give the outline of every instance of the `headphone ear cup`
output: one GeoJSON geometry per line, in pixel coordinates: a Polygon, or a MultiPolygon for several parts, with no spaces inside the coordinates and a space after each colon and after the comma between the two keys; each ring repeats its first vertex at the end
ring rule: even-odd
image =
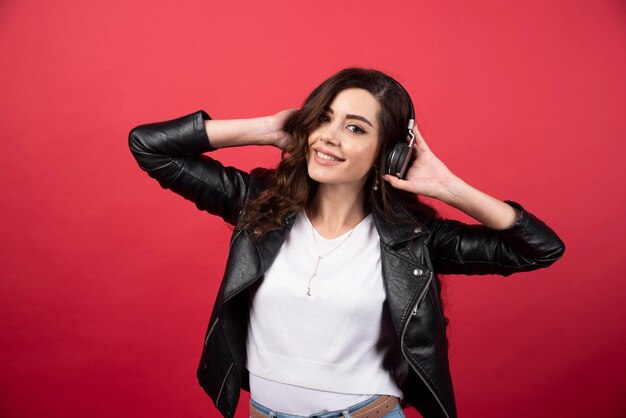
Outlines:
{"type": "Polygon", "coordinates": [[[411,148],[403,141],[397,143],[388,150],[386,159],[387,165],[386,170],[386,174],[390,174],[402,179],[404,176],[404,172],[400,178],[399,174],[403,166],[406,159],[410,158],[410,154],[411,148]]]}

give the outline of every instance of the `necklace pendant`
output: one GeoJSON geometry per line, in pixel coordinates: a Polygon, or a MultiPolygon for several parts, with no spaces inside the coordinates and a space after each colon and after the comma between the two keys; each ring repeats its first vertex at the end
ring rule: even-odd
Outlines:
{"type": "Polygon", "coordinates": [[[315,277],[316,277],[319,265],[319,263],[322,257],[318,255],[318,257],[316,263],[315,270],[311,276],[308,281],[308,285],[307,294],[309,296],[311,296],[311,289],[310,291],[311,280],[315,277]]]}
{"type": "Polygon", "coordinates": [[[316,278],[316,272],[314,272],[312,276],[309,278],[308,282],[307,295],[310,296],[311,296],[311,281],[315,276],[316,278]]]}
{"type": "MultiPolygon", "coordinates": [[[[317,249],[317,246],[315,236],[316,233],[312,223],[310,221],[312,230],[314,247],[317,254],[317,258],[315,268],[315,270],[310,278],[309,277],[308,284],[307,295],[311,297],[311,280],[316,277],[321,259],[334,251],[341,246],[344,242],[348,240],[356,228],[357,227],[353,227],[347,237],[342,240],[339,244],[325,254],[324,255],[320,255],[317,249]]],[[[309,218],[313,218],[310,216],[309,214],[309,218]]]]}

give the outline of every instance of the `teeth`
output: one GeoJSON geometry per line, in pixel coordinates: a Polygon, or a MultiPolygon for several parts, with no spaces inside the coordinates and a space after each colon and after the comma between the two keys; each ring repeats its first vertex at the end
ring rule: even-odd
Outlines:
{"type": "Polygon", "coordinates": [[[338,159],[329,155],[322,153],[318,151],[317,152],[318,157],[319,157],[325,160],[334,161],[342,161],[338,159]]]}

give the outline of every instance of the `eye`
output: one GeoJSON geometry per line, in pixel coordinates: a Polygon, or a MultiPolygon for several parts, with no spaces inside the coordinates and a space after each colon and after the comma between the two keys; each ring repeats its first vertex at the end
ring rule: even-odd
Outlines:
{"type": "Polygon", "coordinates": [[[359,134],[365,134],[366,132],[358,126],[356,125],[349,125],[348,128],[355,128],[354,130],[350,129],[351,131],[351,132],[359,134]]]}
{"type": "Polygon", "coordinates": [[[327,122],[331,119],[325,114],[323,114],[319,116],[318,121],[322,123],[327,122]]]}

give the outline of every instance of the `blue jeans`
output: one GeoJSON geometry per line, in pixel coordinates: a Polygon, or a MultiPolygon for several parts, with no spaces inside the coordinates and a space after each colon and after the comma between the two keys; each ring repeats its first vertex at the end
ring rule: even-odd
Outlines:
{"type": "MultiPolygon", "coordinates": [[[[254,407],[265,414],[270,418],[352,418],[350,413],[366,405],[380,397],[382,395],[375,395],[370,398],[341,410],[326,412],[319,412],[308,416],[294,415],[275,411],[268,408],[257,402],[251,398],[250,401],[254,407]]],[[[379,418],[406,418],[399,402],[396,407],[388,413],[379,418]]]]}

